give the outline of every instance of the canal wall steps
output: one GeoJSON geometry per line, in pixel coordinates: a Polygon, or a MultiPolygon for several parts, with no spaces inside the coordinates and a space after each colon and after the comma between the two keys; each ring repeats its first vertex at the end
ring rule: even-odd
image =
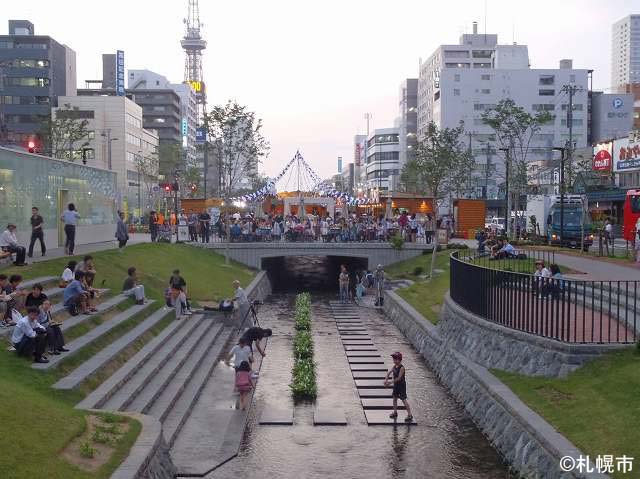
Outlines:
{"type": "Polygon", "coordinates": [[[603,479],[610,476],[594,473],[583,474],[561,471],[559,465],[561,458],[565,456],[576,458],[584,454],[540,416],[524,404],[508,387],[492,374],[483,364],[479,364],[458,349],[466,344],[452,339],[448,335],[460,335],[460,327],[468,327],[466,322],[456,315],[457,310],[451,308],[451,299],[447,296],[442,314],[443,324],[438,326],[433,325],[403,299],[393,291],[385,291],[384,313],[400,330],[427,362],[458,402],[462,404],[473,420],[510,465],[523,477],[546,479],[603,479]]]}

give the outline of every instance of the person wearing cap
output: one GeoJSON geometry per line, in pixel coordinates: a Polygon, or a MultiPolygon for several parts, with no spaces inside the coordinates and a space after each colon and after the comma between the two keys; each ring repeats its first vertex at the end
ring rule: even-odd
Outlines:
{"type": "Polygon", "coordinates": [[[378,264],[375,272],[374,277],[376,288],[376,299],[375,306],[383,306],[384,299],[383,294],[385,278],[385,273],[382,265],[378,264]]]}
{"type": "Polygon", "coordinates": [[[16,224],[9,223],[6,230],[0,235],[0,249],[5,252],[14,253],[16,254],[14,265],[17,266],[24,266],[25,264],[26,248],[18,244],[16,234],[16,224]]]}
{"type": "Polygon", "coordinates": [[[402,353],[398,352],[394,352],[391,356],[395,365],[387,372],[384,381],[384,386],[388,388],[391,379],[393,386],[393,390],[392,394],[393,400],[393,411],[389,417],[393,419],[397,419],[397,402],[399,398],[402,401],[407,411],[407,416],[404,421],[410,424],[413,420],[410,406],[407,399],[406,386],[406,380],[405,369],[402,363],[402,353]]]}

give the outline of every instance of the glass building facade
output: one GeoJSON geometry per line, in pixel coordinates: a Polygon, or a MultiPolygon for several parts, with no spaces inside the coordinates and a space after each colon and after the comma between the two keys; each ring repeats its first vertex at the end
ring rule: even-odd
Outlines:
{"type": "Polygon", "coordinates": [[[69,203],[74,203],[81,217],[78,223],[79,236],[82,242],[103,241],[110,238],[104,237],[106,231],[115,231],[116,213],[116,173],[78,164],[5,148],[0,148],[0,230],[4,230],[7,223],[15,223],[18,228],[19,238],[25,239],[29,237],[31,209],[33,205],[38,207],[45,222],[45,233],[49,246],[55,246],[51,236],[58,235],[59,243],[62,236],[62,227],[59,217],[69,203]]]}

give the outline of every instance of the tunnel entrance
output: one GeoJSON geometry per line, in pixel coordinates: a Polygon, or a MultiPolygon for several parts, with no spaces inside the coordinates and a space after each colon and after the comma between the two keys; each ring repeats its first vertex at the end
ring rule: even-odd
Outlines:
{"type": "Polygon", "coordinates": [[[310,291],[320,291],[325,292],[338,291],[338,277],[341,264],[346,265],[354,285],[356,272],[366,271],[368,262],[367,258],[359,258],[339,256],[294,256],[292,257],[285,257],[263,258],[261,268],[267,272],[274,292],[279,293],[310,291]]]}

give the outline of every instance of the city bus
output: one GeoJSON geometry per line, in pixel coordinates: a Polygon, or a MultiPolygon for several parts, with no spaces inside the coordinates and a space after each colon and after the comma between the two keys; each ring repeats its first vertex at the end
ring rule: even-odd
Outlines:
{"type": "Polygon", "coordinates": [[[629,189],[627,192],[624,204],[623,215],[624,213],[623,238],[631,242],[635,239],[636,227],[637,222],[640,217],[640,189],[629,189]]]}

